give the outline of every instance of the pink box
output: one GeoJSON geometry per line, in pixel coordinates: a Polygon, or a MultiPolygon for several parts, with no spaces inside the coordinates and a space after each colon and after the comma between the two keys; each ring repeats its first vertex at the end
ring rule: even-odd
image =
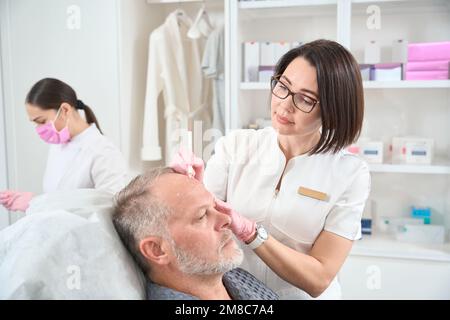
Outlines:
{"type": "Polygon", "coordinates": [[[406,71],[448,71],[450,66],[450,61],[448,60],[436,60],[434,61],[420,61],[408,62],[406,65],[406,71]]]}
{"type": "Polygon", "coordinates": [[[422,43],[408,44],[408,61],[418,61],[441,60],[450,60],[450,41],[445,42],[422,43]]]}
{"type": "Polygon", "coordinates": [[[446,71],[406,71],[405,78],[405,80],[448,80],[449,78],[449,72],[448,70],[446,71]]]}

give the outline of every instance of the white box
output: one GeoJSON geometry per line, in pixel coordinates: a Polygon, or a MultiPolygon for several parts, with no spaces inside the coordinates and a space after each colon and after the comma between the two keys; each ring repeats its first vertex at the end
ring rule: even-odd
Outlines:
{"type": "Polygon", "coordinates": [[[276,65],[283,55],[287,53],[291,48],[291,44],[288,42],[278,42],[274,43],[274,59],[275,65],[276,65]]]}
{"type": "Polygon", "coordinates": [[[258,76],[260,61],[260,43],[256,42],[244,42],[244,82],[258,82],[258,76]]]}
{"type": "Polygon", "coordinates": [[[397,39],[399,40],[394,40],[392,46],[392,62],[397,63],[395,62],[406,64],[408,61],[408,41],[401,39],[397,39]]]}
{"type": "Polygon", "coordinates": [[[263,42],[261,43],[260,44],[260,66],[273,66],[276,64],[275,57],[275,52],[274,47],[275,49],[274,43],[270,42],[263,42]]]}
{"type": "Polygon", "coordinates": [[[433,156],[433,149],[434,141],[431,139],[416,139],[416,141],[406,141],[406,164],[431,164],[433,156]]]}
{"type": "Polygon", "coordinates": [[[392,155],[392,163],[395,164],[402,164],[406,163],[406,148],[405,146],[407,138],[401,137],[394,137],[392,140],[392,151],[391,149],[392,155]]]}
{"type": "Polygon", "coordinates": [[[259,82],[263,82],[268,83],[271,81],[271,78],[274,74],[275,67],[273,66],[260,66],[259,68],[258,79],[259,77],[259,82]]]}
{"type": "Polygon", "coordinates": [[[375,41],[370,41],[365,45],[364,56],[364,64],[373,64],[380,63],[380,48],[377,42],[375,41]]]}
{"type": "MultiPolygon", "coordinates": [[[[378,64],[371,70],[372,74],[371,80],[378,81],[401,81],[402,79],[402,72],[403,70],[401,65],[395,67],[385,68],[378,68],[377,66],[381,65],[382,64],[378,64]]],[[[384,64],[387,65],[389,64],[384,64]]]]}
{"type": "Polygon", "coordinates": [[[413,137],[394,137],[392,140],[392,163],[397,164],[432,164],[433,159],[434,140],[425,138],[413,137]]]}
{"type": "Polygon", "coordinates": [[[364,142],[360,144],[360,156],[365,159],[368,163],[374,163],[379,164],[383,163],[383,142],[377,142],[371,141],[369,142],[364,142]]]}
{"type": "Polygon", "coordinates": [[[407,224],[402,227],[404,228],[399,228],[396,233],[396,239],[400,241],[423,244],[443,244],[445,241],[445,227],[437,225],[413,225],[407,224]]]}
{"type": "Polygon", "coordinates": [[[376,218],[376,224],[377,230],[384,233],[388,233],[392,235],[396,234],[400,228],[402,230],[405,225],[424,225],[424,220],[415,218],[397,217],[391,217],[381,216],[376,218]]]}

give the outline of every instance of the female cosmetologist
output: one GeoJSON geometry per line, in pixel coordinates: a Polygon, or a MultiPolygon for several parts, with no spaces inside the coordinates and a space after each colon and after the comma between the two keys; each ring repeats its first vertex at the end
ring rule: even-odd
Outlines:
{"type": "MultiPolygon", "coordinates": [[[[57,79],[46,78],[39,81],[32,87],[26,98],[26,107],[29,119],[36,124],[36,132],[43,141],[51,145],[50,147],[43,184],[44,193],[63,190],[86,189],[100,189],[113,193],[117,192],[125,186],[127,177],[125,161],[119,149],[108,139],[103,135],[93,111],[78,98],[74,90],[67,84],[57,79]],[[78,112],[83,111],[85,118],[78,112]]],[[[30,192],[7,191],[0,192],[0,204],[10,211],[25,211],[34,195],[30,192]]]]}
{"type": "Polygon", "coordinates": [[[333,41],[317,40],[292,49],[280,59],[271,82],[271,111],[272,127],[261,130],[238,130],[220,139],[216,144],[215,153],[208,163],[204,175],[204,184],[218,198],[226,202],[217,201],[217,208],[232,215],[232,231],[244,244],[245,259],[243,267],[249,271],[278,293],[281,299],[307,299],[312,297],[338,299],[342,296],[337,275],[351,249],[353,242],[361,237],[361,220],[362,212],[370,190],[370,174],[367,164],[344,149],[358,138],[361,130],[364,110],[363,89],[359,68],[353,56],[341,45],[333,41]]]}

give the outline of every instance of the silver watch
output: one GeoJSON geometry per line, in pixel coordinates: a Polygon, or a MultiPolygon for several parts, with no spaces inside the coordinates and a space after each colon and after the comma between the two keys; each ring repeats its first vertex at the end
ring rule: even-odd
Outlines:
{"type": "Polygon", "coordinates": [[[264,227],[261,225],[257,225],[256,230],[256,235],[255,239],[251,242],[247,244],[248,247],[253,250],[257,248],[263,244],[268,238],[268,234],[264,227]]]}

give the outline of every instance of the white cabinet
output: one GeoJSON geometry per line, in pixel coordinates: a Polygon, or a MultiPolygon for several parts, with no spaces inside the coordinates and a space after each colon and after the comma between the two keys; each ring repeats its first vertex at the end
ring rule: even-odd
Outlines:
{"type": "Polygon", "coordinates": [[[339,274],[344,299],[450,299],[450,244],[430,246],[398,242],[388,236],[367,236],[354,244],[351,255],[346,261],[339,274]]]}
{"type": "Polygon", "coordinates": [[[391,258],[380,257],[350,256],[345,263],[341,270],[339,277],[341,284],[344,299],[450,299],[450,262],[423,260],[415,260],[391,258]]]}

